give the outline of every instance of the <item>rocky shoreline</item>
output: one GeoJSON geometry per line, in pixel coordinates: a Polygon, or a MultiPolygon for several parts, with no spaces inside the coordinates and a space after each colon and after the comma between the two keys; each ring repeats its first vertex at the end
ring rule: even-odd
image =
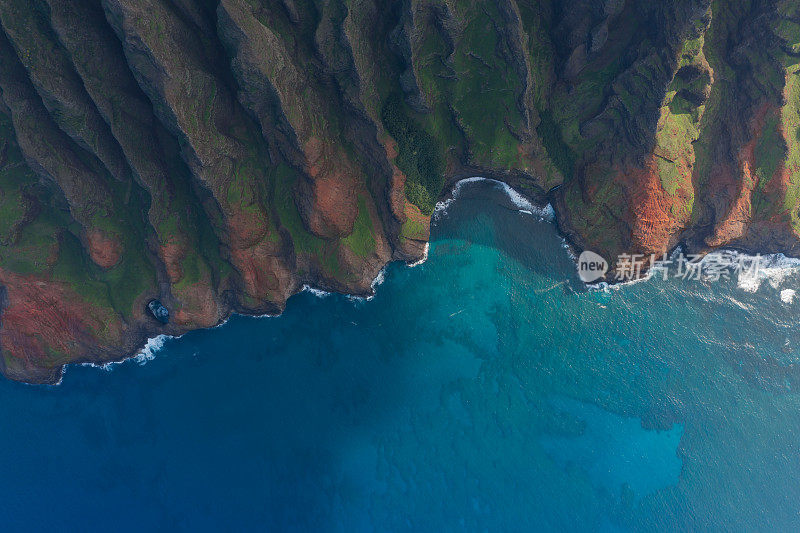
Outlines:
{"type": "MultiPolygon", "coordinates": [[[[439,199],[434,216],[440,213],[439,209],[446,210],[450,202],[457,201],[459,189],[472,180],[492,182],[510,187],[513,192],[531,204],[532,208],[537,210],[542,218],[555,225],[557,231],[574,261],[585,250],[560,229],[557,211],[552,217],[542,215],[557,197],[552,190],[547,194],[525,195],[501,179],[502,175],[494,173],[493,177],[471,176],[462,173],[447,181],[448,192],[439,199]]],[[[146,347],[153,341],[161,337],[178,338],[196,329],[178,329],[164,324],[142,331],[133,343],[136,347],[118,357],[105,360],[99,360],[95,358],[77,359],[68,364],[102,366],[121,363],[141,355],[146,347]]],[[[317,291],[329,294],[336,293],[359,298],[369,299],[377,294],[378,282],[389,263],[385,263],[370,280],[370,290],[359,293],[344,293],[311,284],[305,284],[289,297],[306,290],[317,291]]],[[[16,377],[6,376],[29,384],[42,385],[59,385],[63,378],[67,364],[48,374],[16,377]]],[[[665,255],[670,256],[680,247],[688,254],[706,255],[716,251],[733,251],[751,255],[762,254],[783,254],[779,251],[751,250],[727,248],[714,248],[692,249],[681,243],[665,255]]],[[[285,305],[274,313],[257,314],[233,310],[218,323],[206,329],[213,329],[223,325],[234,315],[249,316],[279,316],[285,310],[285,305]]],[[[646,267],[642,272],[642,277],[634,280],[620,281],[609,275],[600,281],[605,286],[622,286],[647,280],[649,276],[646,267]]],[[[411,258],[404,260],[407,266],[413,267],[425,261],[427,254],[427,246],[424,252],[415,260],[411,258]]],[[[599,287],[598,283],[590,283],[586,287],[599,287]]],[[[4,371],[0,365],[0,372],[4,371]]]]}
{"type": "Polygon", "coordinates": [[[232,314],[280,314],[288,298],[307,284],[340,293],[369,294],[372,279],[389,261],[417,261],[428,243],[430,216],[443,193],[464,177],[483,176],[506,183],[537,205],[552,204],[558,227],[577,252],[585,248],[610,259],[623,254],[661,254],[678,246],[701,253],[720,248],[800,256],[800,7],[790,0],[593,1],[446,0],[269,1],[67,0],[8,0],[0,5],[0,187],[0,372],[13,379],[53,383],[65,363],[102,363],[130,355],[155,331],[172,335],[217,325],[232,314]],[[158,329],[146,305],[156,299],[170,309],[170,324],[158,329]]]}

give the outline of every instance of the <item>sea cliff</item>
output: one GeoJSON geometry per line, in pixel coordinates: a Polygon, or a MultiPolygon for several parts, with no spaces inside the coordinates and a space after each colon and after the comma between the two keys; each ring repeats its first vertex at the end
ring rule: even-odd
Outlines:
{"type": "Polygon", "coordinates": [[[611,260],[622,253],[660,254],[680,244],[699,253],[722,247],[800,255],[800,7],[792,0],[534,0],[5,0],[0,8],[0,369],[9,378],[30,382],[56,382],[65,363],[116,361],[137,351],[148,337],[214,326],[233,313],[281,313],[287,298],[306,285],[353,294],[370,294],[372,281],[387,261],[417,261],[424,252],[434,205],[458,178],[479,175],[501,180],[537,202],[552,202],[560,229],[578,249],[590,249],[611,260]],[[169,309],[169,323],[161,324],[147,309],[154,299],[169,309]]]}

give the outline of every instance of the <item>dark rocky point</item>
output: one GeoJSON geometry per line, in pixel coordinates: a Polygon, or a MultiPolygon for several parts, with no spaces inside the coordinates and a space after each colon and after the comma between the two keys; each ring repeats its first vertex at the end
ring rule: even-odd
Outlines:
{"type": "Polygon", "coordinates": [[[148,304],[148,308],[153,317],[157,320],[163,324],[169,323],[169,310],[158,300],[151,300],[148,304]]]}

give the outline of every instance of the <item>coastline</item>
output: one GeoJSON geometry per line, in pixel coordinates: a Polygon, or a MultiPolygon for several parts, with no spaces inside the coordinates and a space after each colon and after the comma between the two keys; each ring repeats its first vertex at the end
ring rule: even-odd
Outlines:
{"type": "MultiPolygon", "coordinates": [[[[558,211],[554,206],[558,201],[556,194],[557,187],[543,195],[537,191],[533,194],[528,194],[520,188],[516,188],[503,179],[509,177],[490,172],[485,176],[469,176],[451,179],[447,183],[447,192],[441,196],[431,217],[432,223],[444,215],[451,204],[457,200],[463,187],[473,183],[489,182],[503,191],[518,211],[554,225],[565,249],[577,268],[577,258],[584,249],[572,236],[572,232],[565,231],[559,220],[558,211]]],[[[72,361],[63,365],[45,379],[22,380],[10,377],[14,381],[31,385],[59,386],[62,382],[68,366],[73,365],[88,366],[109,371],[114,365],[126,363],[131,360],[144,364],[154,359],[167,340],[178,339],[187,333],[204,329],[212,330],[224,325],[235,315],[263,318],[279,317],[285,308],[285,304],[276,313],[256,314],[243,312],[233,309],[218,323],[208,328],[198,328],[182,330],[178,328],[169,328],[175,331],[159,333],[139,331],[136,348],[117,358],[101,361],[85,359],[72,361]]],[[[413,261],[392,260],[381,266],[370,284],[370,290],[363,294],[351,294],[332,291],[306,283],[301,285],[289,295],[287,299],[302,292],[308,292],[319,298],[339,294],[354,302],[370,301],[376,296],[378,288],[384,280],[386,269],[390,263],[404,263],[410,269],[424,264],[428,257],[431,242],[426,242],[420,257],[413,261]]],[[[652,272],[644,271],[642,277],[631,280],[605,280],[583,285],[590,291],[618,290],[626,286],[648,281],[652,276],[652,272]]],[[[755,257],[757,253],[730,247],[710,248],[695,252],[682,241],[666,254],[671,257],[679,250],[700,254],[704,257],[714,252],[738,254],[747,257],[755,257]]],[[[800,258],[795,258],[779,253],[759,255],[772,263],[778,263],[778,270],[800,269],[800,258]]],[[[753,290],[739,286],[749,292],[755,292],[763,281],[771,279],[768,274],[760,279],[753,290]]]]}
{"type": "MultiPolygon", "coordinates": [[[[154,358],[156,353],[162,348],[166,340],[179,339],[191,331],[212,330],[225,325],[234,315],[264,318],[278,317],[282,314],[283,308],[276,314],[250,314],[233,310],[217,324],[208,328],[189,329],[178,333],[164,333],[141,335],[136,349],[125,353],[118,358],[100,362],[86,359],[73,361],[60,366],[50,379],[32,381],[9,378],[15,381],[29,385],[58,386],[62,383],[68,367],[72,365],[90,367],[108,371],[115,365],[122,364],[132,360],[143,359],[141,365],[154,358]]],[[[372,300],[376,295],[376,290],[384,280],[385,271],[388,265],[395,262],[404,262],[408,268],[417,268],[427,261],[431,242],[426,242],[420,257],[414,261],[391,261],[383,265],[372,280],[370,294],[357,294],[339,293],[305,283],[289,295],[288,299],[303,292],[308,292],[319,298],[325,298],[338,293],[354,302],[372,300]]],[[[447,191],[436,204],[436,208],[431,215],[431,221],[435,220],[455,200],[461,187],[466,184],[482,181],[490,181],[498,184],[528,203],[534,209],[545,209],[536,206],[506,183],[496,179],[472,176],[448,184],[447,191]]]]}

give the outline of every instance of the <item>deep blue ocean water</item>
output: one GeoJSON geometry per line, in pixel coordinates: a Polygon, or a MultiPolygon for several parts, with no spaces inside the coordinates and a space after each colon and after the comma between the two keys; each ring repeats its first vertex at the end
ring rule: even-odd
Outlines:
{"type": "Polygon", "coordinates": [[[612,290],[585,291],[553,225],[519,210],[498,187],[483,182],[466,187],[435,224],[429,260],[421,266],[390,265],[373,301],[355,301],[335,294],[320,299],[307,291],[292,298],[284,315],[276,318],[233,317],[225,326],[166,341],[145,366],[130,360],[109,370],[70,366],[60,387],[34,387],[0,380],[0,530],[73,530],[466,531],[798,530],[800,523],[800,302],[782,302],[779,291],[800,285],[797,271],[784,271],[783,279],[765,280],[755,292],[746,292],[734,280],[714,282],[656,279],[612,290]]]}

